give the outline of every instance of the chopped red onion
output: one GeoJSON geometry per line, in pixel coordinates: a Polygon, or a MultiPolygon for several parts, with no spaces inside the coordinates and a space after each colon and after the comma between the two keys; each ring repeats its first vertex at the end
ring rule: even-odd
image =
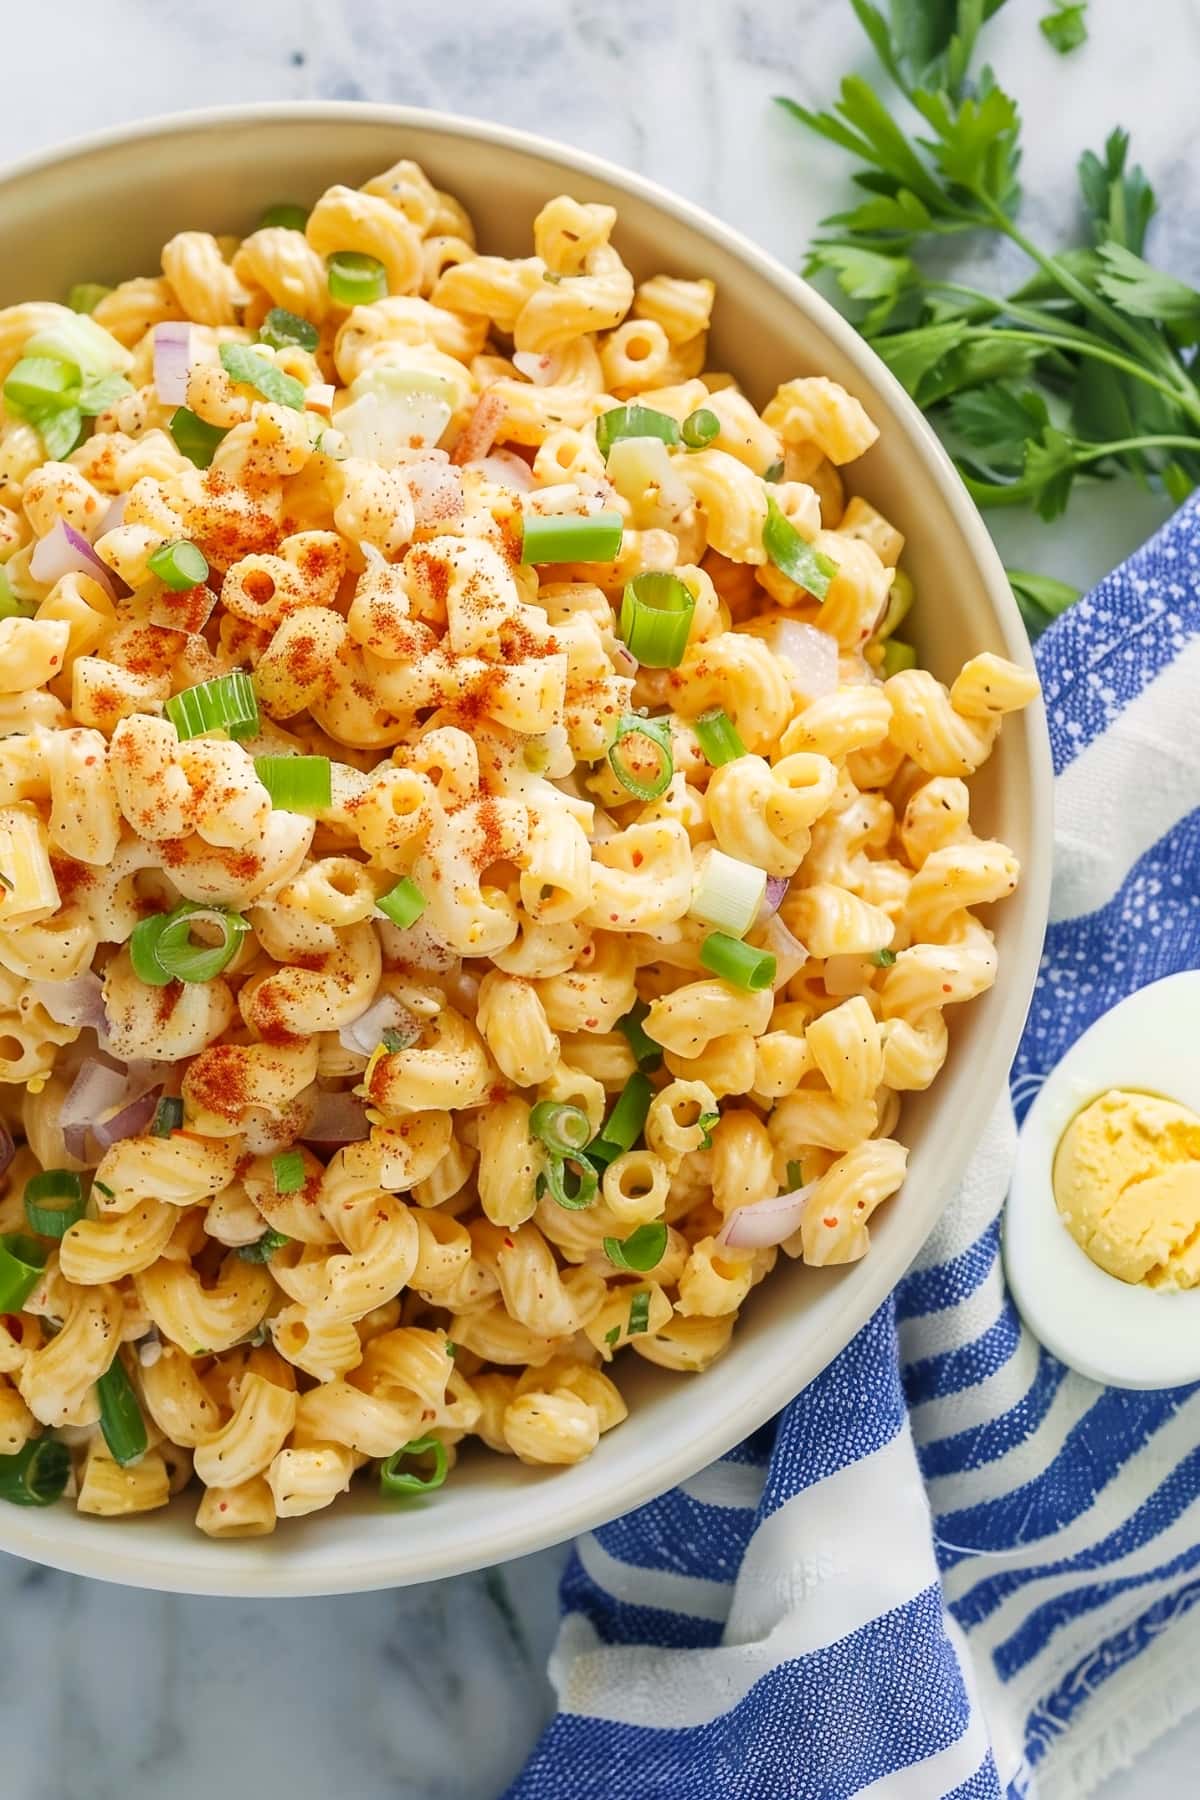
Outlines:
{"type": "Polygon", "coordinates": [[[791,619],[773,619],[761,635],[774,654],[792,665],[797,683],[807,699],[815,699],[836,690],[838,683],[838,644],[833,637],[809,624],[791,619]]]}
{"type": "Polygon", "coordinates": [[[97,581],[111,598],[117,597],[112,573],[98,556],[87,539],[60,517],[55,523],[50,532],[38,541],[30,558],[29,569],[35,580],[51,586],[70,573],[81,573],[97,581]]]}
{"type": "Polygon", "coordinates": [[[369,1138],[370,1130],[362,1100],[351,1092],[322,1092],[318,1094],[312,1117],[303,1134],[304,1139],[315,1144],[344,1144],[369,1138]]]}
{"type": "Polygon", "coordinates": [[[65,981],[32,981],[29,991],[56,1023],[67,1026],[91,1027],[100,1030],[105,1022],[102,981],[98,975],[89,970],[76,977],[65,981]]]}
{"type": "Polygon", "coordinates": [[[474,459],[463,465],[464,469],[480,475],[498,485],[505,486],[524,492],[531,491],[536,483],[530,466],[518,455],[505,449],[491,451],[488,455],[474,459]]]}
{"type": "Polygon", "coordinates": [[[513,354],[512,361],[515,368],[535,385],[546,386],[553,383],[558,373],[557,361],[551,355],[519,350],[513,354]]]}
{"type": "Polygon", "coordinates": [[[7,1171],[15,1156],[15,1145],[10,1129],[4,1121],[0,1118],[0,1175],[7,1171]]]}
{"type": "Polygon", "coordinates": [[[452,454],[452,462],[459,466],[486,456],[491,450],[507,414],[507,407],[502,397],[490,386],[483,391],[456,442],[452,454]]]}
{"type": "Polygon", "coordinates": [[[384,1030],[397,1030],[415,1041],[421,1030],[420,1022],[409,1008],[395,995],[385,994],[378,998],[356,1019],[341,1027],[338,1035],[342,1048],[369,1058],[382,1042],[384,1030]]]}
{"type": "Polygon", "coordinates": [[[154,330],[154,382],[159,401],[164,405],[177,406],[187,403],[188,380],[192,359],[192,327],[185,321],[171,321],[158,324],[154,330]]]}
{"type": "Polygon", "coordinates": [[[93,1122],[91,1129],[98,1145],[104,1152],[115,1143],[142,1133],[154,1117],[158,1102],[163,1093],[163,1086],[160,1082],[137,1096],[109,1118],[93,1122]]]}
{"type": "Polygon", "coordinates": [[[793,1235],[799,1227],[806,1202],[816,1186],[815,1182],[796,1190],[734,1208],[726,1218],[716,1240],[718,1245],[741,1249],[757,1249],[777,1246],[793,1235]]]}
{"type": "Polygon", "coordinates": [[[788,891],[790,881],[790,877],[768,876],[764,895],[757,918],[758,923],[763,924],[776,913],[788,891]]]}
{"type": "Polygon", "coordinates": [[[759,947],[769,951],[776,957],[777,969],[773,986],[776,993],[787,984],[809,959],[809,952],[792,934],[777,913],[767,921],[760,935],[759,947]]]}
{"type": "Polygon", "coordinates": [[[412,499],[415,523],[421,526],[442,527],[461,522],[465,509],[465,500],[461,470],[451,464],[443,453],[399,465],[412,499]]]}
{"type": "Polygon", "coordinates": [[[89,1162],[88,1135],[96,1118],[121,1104],[127,1097],[129,1085],[128,1072],[90,1057],[82,1063],[73,1083],[64,1100],[60,1116],[60,1123],[67,1151],[76,1161],[89,1162]]]}

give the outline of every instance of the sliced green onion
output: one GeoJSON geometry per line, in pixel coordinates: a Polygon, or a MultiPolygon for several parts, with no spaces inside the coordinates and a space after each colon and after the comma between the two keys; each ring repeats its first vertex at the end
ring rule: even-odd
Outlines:
{"type": "Polygon", "coordinates": [[[603,1251],[616,1268],[631,1272],[645,1273],[660,1262],[666,1247],[668,1234],[666,1225],[660,1222],[652,1222],[639,1227],[624,1240],[606,1236],[603,1240],[603,1251]]]}
{"type": "Polygon", "coordinates": [[[596,441],[601,454],[606,460],[613,444],[621,438],[654,437],[669,445],[677,445],[680,441],[680,427],[675,419],[664,413],[639,404],[630,404],[611,409],[596,419],[596,441]]]}
{"type": "Polygon", "coordinates": [[[148,1449],[148,1436],[144,1419],[128,1376],[118,1356],[96,1383],[102,1433],[113,1459],[123,1467],[136,1462],[148,1449]]]}
{"type": "Polygon", "coordinates": [[[704,939],[700,952],[701,964],[722,979],[745,991],[756,992],[772,986],[776,975],[776,958],[771,953],[756,949],[723,932],[714,931],[704,939]]]}
{"type": "Polygon", "coordinates": [[[47,1251],[37,1240],[21,1234],[8,1234],[0,1237],[0,1312],[18,1312],[41,1278],[47,1258],[47,1251]]]}
{"type": "Polygon", "coordinates": [[[719,1111],[711,1111],[700,1114],[696,1122],[702,1132],[701,1149],[706,1151],[711,1149],[713,1145],[712,1131],[719,1122],[720,1116],[719,1111]]]}
{"type": "Polygon", "coordinates": [[[315,351],[319,342],[318,329],[307,320],[281,307],[273,307],[268,312],[259,330],[260,341],[277,350],[292,347],[299,347],[310,352],[315,351]]]}
{"type": "Polygon", "coordinates": [[[751,927],[758,915],[766,890],[766,871],[712,848],[704,861],[689,910],[691,916],[739,938],[751,927]]]}
{"type": "Polygon", "coordinates": [[[79,444],[83,427],[82,412],[77,405],[41,413],[33,421],[41,437],[46,456],[51,460],[64,461],[79,444]]]}
{"type": "Polygon", "coordinates": [[[380,1488],[385,1497],[403,1497],[431,1492],[441,1487],[445,1482],[448,1470],[448,1459],[445,1447],[440,1439],[430,1435],[411,1441],[393,1453],[380,1467],[380,1488]],[[409,1470],[401,1470],[403,1460],[431,1455],[435,1462],[431,1472],[425,1475],[409,1470]]]}
{"type": "Polygon", "coordinates": [[[615,1325],[605,1334],[604,1341],[610,1348],[615,1347],[621,1336],[621,1326],[615,1325]]]}
{"type": "Polygon", "coordinates": [[[691,724],[704,756],[713,767],[719,767],[748,754],[731,720],[721,707],[713,707],[699,715],[691,724]]]}
{"type": "Polygon", "coordinates": [[[888,948],[881,948],[871,953],[869,960],[877,967],[886,968],[895,964],[897,960],[896,953],[888,948]]]}
{"type": "Polygon", "coordinates": [[[65,1490],[71,1469],[70,1455],[66,1445],[54,1438],[42,1436],[30,1440],[13,1456],[0,1456],[0,1499],[21,1506],[47,1506],[59,1499],[65,1490]]]}
{"type": "Polygon", "coordinates": [[[258,229],[271,228],[284,228],[304,232],[309,215],[308,210],[298,204],[290,203],[278,203],[266,208],[260,220],[258,229]]]}
{"type": "Polygon", "coordinates": [[[151,1134],[160,1138],[169,1138],[174,1131],[182,1129],[184,1117],[183,1099],[178,1096],[169,1096],[159,1099],[151,1127],[151,1134]]]}
{"type": "Polygon", "coordinates": [[[273,806],[292,811],[314,810],[331,806],[331,763],[329,757],[314,755],[290,756],[263,756],[254,759],[256,774],[270,795],[273,806]]]}
{"type": "Polygon", "coordinates": [[[223,908],[199,906],[185,901],[171,911],[140,921],[129,938],[131,964],[140,980],[154,986],[166,986],[172,981],[199,982],[209,981],[221,973],[233,959],[249,926],[244,918],[223,908]],[[223,941],[217,946],[192,944],[190,936],[192,923],[200,920],[220,927],[223,941]]]}
{"type": "Polygon", "coordinates": [[[639,999],[630,1011],[617,1021],[617,1027],[625,1037],[640,1069],[653,1070],[662,1065],[663,1048],[644,1031],[643,1023],[650,1009],[648,1003],[639,999]]]}
{"type": "Polygon", "coordinates": [[[783,459],[775,459],[766,469],[763,473],[763,480],[772,483],[777,483],[783,480],[786,465],[783,459]]]}
{"type": "Polygon", "coordinates": [[[86,1201],[79,1173],[62,1169],[51,1169],[37,1175],[27,1181],[24,1192],[24,1211],[31,1230],[43,1236],[60,1239],[68,1228],[84,1216],[86,1201]]]}
{"type": "Polygon", "coordinates": [[[819,600],[823,600],[839,567],[822,553],[815,550],[801,537],[772,496],[768,496],[768,514],[762,537],[763,546],[770,560],[792,581],[819,600]]]}
{"type": "Polygon", "coordinates": [[[628,1079],[613,1109],[597,1137],[588,1148],[589,1158],[607,1164],[633,1147],[642,1133],[654,1092],[652,1085],[646,1075],[639,1070],[628,1079]]]}
{"type": "Polygon", "coordinates": [[[393,888],[378,898],[376,905],[392,923],[402,929],[409,927],[420,917],[428,904],[426,898],[410,877],[403,877],[393,888]]]}
{"type": "Polygon", "coordinates": [[[112,1188],[98,1180],[94,1180],[92,1185],[94,1190],[110,1200],[115,1198],[115,1193],[112,1188]]]}
{"type": "Polygon", "coordinates": [[[327,267],[328,288],[332,298],[344,306],[352,307],[384,298],[388,292],[387,272],[382,262],[367,254],[351,251],[335,252],[328,258],[327,267]]]}
{"type": "Polygon", "coordinates": [[[177,447],[196,467],[205,468],[210,466],[217,448],[227,433],[226,429],[207,423],[186,406],[181,406],[172,415],[168,428],[177,447]]]}
{"type": "Polygon", "coordinates": [[[803,1180],[802,1163],[798,1160],[788,1160],[786,1166],[786,1173],[787,1191],[795,1191],[804,1185],[803,1180]]]}
{"type": "Polygon", "coordinates": [[[874,641],[879,642],[891,637],[907,615],[915,600],[914,586],[906,571],[898,567],[893,572],[893,578],[884,615],[873,633],[874,641]]]}
{"type": "Polygon", "coordinates": [[[456,1358],[458,1351],[458,1345],[447,1338],[444,1345],[445,1351],[448,1356],[452,1358],[456,1358]]]}
{"type": "Polygon", "coordinates": [[[644,666],[661,669],[677,667],[685,654],[696,604],[694,596],[678,576],[666,571],[646,571],[627,583],[623,595],[619,624],[620,634],[632,655],[644,666]]]}
{"type": "Polygon", "coordinates": [[[635,798],[648,802],[662,795],[670,785],[674,772],[669,721],[665,719],[652,719],[629,713],[619,719],[614,740],[608,752],[608,761],[619,782],[635,798]],[[644,765],[647,749],[654,768],[643,774],[638,765],[644,765]]]}
{"type": "Polygon", "coordinates": [[[894,638],[889,638],[884,645],[881,667],[886,678],[897,673],[917,666],[917,654],[915,648],[907,642],[894,638]]]}
{"type": "Polygon", "coordinates": [[[166,715],[175,726],[181,741],[218,729],[223,729],[235,735],[255,735],[260,723],[256,698],[250,677],[241,669],[196,685],[168,698],[164,707],[166,715]]]}
{"type": "Polygon", "coordinates": [[[36,419],[42,414],[73,406],[78,398],[82,377],[78,366],[56,357],[40,355],[23,357],[16,362],[2,385],[6,409],[17,418],[36,419]]]}
{"type": "Polygon", "coordinates": [[[273,1176],[276,1195],[284,1195],[300,1191],[306,1184],[306,1167],[303,1155],[300,1151],[294,1149],[274,1155],[272,1162],[273,1176]]]}
{"type": "Polygon", "coordinates": [[[538,1176],[537,1190],[539,1197],[546,1192],[561,1206],[569,1210],[581,1210],[590,1205],[598,1190],[598,1176],[591,1164],[576,1156],[562,1157],[552,1155],[544,1172],[538,1176]]]}
{"type": "Polygon", "coordinates": [[[133,392],[132,384],[119,374],[109,373],[85,383],[80,393],[78,404],[81,415],[95,416],[108,410],[120,400],[133,392]]]}
{"type": "Polygon", "coordinates": [[[225,343],[220,346],[219,353],[222,366],[233,381],[252,387],[270,402],[303,411],[305,404],[305,391],[302,383],[256,353],[254,349],[246,345],[225,343]]]}
{"type": "Polygon", "coordinates": [[[592,1137],[590,1122],[581,1108],[570,1104],[547,1101],[535,1103],[529,1115],[529,1129],[531,1136],[539,1140],[556,1156],[569,1157],[584,1149],[592,1137]]]}
{"type": "Polygon", "coordinates": [[[405,1031],[393,1027],[384,1029],[381,1035],[381,1041],[384,1047],[391,1055],[410,1048],[417,1040],[420,1034],[418,1030],[412,1029],[405,1031]]]}
{"type": "Polygon", "coordinates": [[[32,617],[37,609],[37,602],[19,599],[13,592],[9,575],[5,567],[0,564],[0,618],[15,617],[32,617]]]}
{"type": "Polygon", "coordinates": [[[646,1289],[641,1289],[631,1297],[627,1329],[627,1337],[646,1332],[649,1326],[650,1292],[646,1289]]]}
{"type": "Polygon", "coordinates": [[[268,1262],[277,1251],[292,1241],[286,1234],[270,1228],[257,1241],[238,1247],[237,1254],[244,1262],[259,1264],[268,1262]]]}
{"type": "Polygon", "coordinates": [[[618,512],[603,512],[588,516],[524,514],[521,562],[526,565],[568,562],[611,562],[619,554],[623,536],[623,520],[618,512]]]}
{"type": "Polygon", "coordinates": [[[721,424],[717,414],[708,408],[702,407],[695,410],[685,418],[681,430],[682,443],[689,449],[702,449],[720,434],[721,424]]]}
{"type": "Polygon", "coordinates": [[[186,591],[205,582],[209,572],[208,562],[197,546],[186,539],[160,545],[147,559],[147,568],[171,590],[179,592],[186,591]]]}
{"type": "Polygon", "coordinates": [[[80,314],[91,315],[99,303],[112,292],[113,288],[97,283],[80,283],[72,286],[68,291],[66,303],[71,310],[80,314]]]}

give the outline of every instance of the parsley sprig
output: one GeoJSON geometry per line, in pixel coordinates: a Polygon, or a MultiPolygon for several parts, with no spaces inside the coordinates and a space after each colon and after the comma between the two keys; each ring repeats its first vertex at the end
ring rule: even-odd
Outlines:
{"type": "MultiPolygon", "coordinates": [[[[1063,513],[1077,479],[1126,476],[1180,500],[1200,481],[1199,291],[1153,266],[1142,253],[1156,198],[1141,168],[1130,162],[1128,134],[1116,128],[1099,155],[1087,151],[1077,163],[1087,240],[1048,250],[1028,236],[1018,220],[1021,115],[988,66],[972,73],[980,31],[1006,0],[892,0],[887,14],[869,0],[849,1],[902,102],[885,100],[860,76],[847,76],[832,110],[814,111],[785,97],[779,103],[802,124],[856,157],[857,204],[826,219],[805,271],[833,277],[857,326],[945,437],[971,494],[982,507],[1030,506],[1046,521],[1063,513]],[[949,278],[944,244],[967,236],[972,249],[1004,239],[1028,261],[1027,279],[1004,296],[949,278]]],[[[1016,571],[1013,590],[1034,635],[1077,595],[1064,583],[1016,571]]]]}

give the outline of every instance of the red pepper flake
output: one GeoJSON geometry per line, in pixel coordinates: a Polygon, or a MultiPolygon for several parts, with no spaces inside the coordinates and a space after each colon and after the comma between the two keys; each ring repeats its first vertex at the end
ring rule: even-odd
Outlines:
{"type": "Polygon", "coordinates": [[[825,1217],[822,1222],[827,1228],[832,1229],[836,1228],[839,1220],[835,1217],[825,1217]]]}
{"type": "Polygon", "coordinates": [[[951,984],[945,983],[942,986],[942,992],[949,995],[953,990],[951,984]]]}

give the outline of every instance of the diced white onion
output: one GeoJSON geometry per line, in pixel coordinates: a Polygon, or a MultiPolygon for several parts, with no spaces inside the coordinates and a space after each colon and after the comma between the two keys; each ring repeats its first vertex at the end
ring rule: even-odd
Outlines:
{"type": "Polygon", "coordinates": [[[809,624],[792,619],[778,618],[771,621],[760,635],[776,656],[789,662],[794,674],[794,683],[805,699],[812,700],[835,691],[838,685],[838,645],[833,637],[809,624]]]}
{"type": "Polygon", "coordinates": [[[773,986],[776,993],[787,984],[809,959],[809,952],[794,936],[783,922],[779,915],[775,914],[767,922],[759,934],[759,947],[772,953],[776,957],[777,969],[773,986]]]}
{"type": "Polygon", "coordinates": [[[519,456],[508,450],[492,450],[488,455],[474,458],[463,465],[464,470],[474,473],[495,484],[526,492],[533,490],[535,479],[529,465],[519,456]]]}
{"type": "Polygon", "coordinates": [[[387,993],[377,999],[357,1018],[339,1029],[339,1041],[344,1049],[369,1058],[382,1042],[384,1031],[396,1029],[415,1040],[420,1031],[420,1022],[409,1008],[397,997],[387,993]]]}
{"type": "Polygon", "coordinates": [[[513,354],[512,361],[515,368],[535,385],[546,386],[553,383],[558,373],[557,360],[550,355],[518,350],[513,354]]]}
{"type": "Polygon", "coordinates": [[[666,444],[660,438],[650,436],[617,439],[609,451],[606,471],[609,482],[626,501],[639,508],[639,515],[649,524],[667,525],[680,522],[693,506],[692,490],[672,465],[666,444]]]}

